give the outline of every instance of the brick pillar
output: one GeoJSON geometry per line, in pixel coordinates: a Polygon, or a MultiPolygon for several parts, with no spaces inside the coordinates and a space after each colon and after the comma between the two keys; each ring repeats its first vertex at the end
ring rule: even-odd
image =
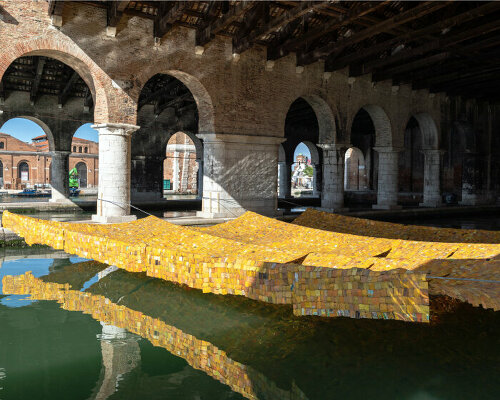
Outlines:
{"type": "Polygon", "coordinates": [[[479,187],[479,183],[478,154],[473,152],[467,152],[463,154],[462,175],[462,198],[460,202],[461,205],[476,205],[480,203],[479,187]]]}
{"type": "Polygon", "coordinates": [[[52,188],[50,202],[70,202],[69,197],[69,159],[70,151],[55,151],[51,153],[51,179],[50,183],[52,188]]]}
{"type": "Polygon", "coordinates": [[[440,170],[442,150],[432,149],[421,150],[424,155],[424,177],[423,202],[419,205],[426,207],[439,207],[442,203],[440,185],[440,170]]]}
{"type": "Polygon", "coordinates": [[[397,205],[398,191],[398,153],[403,150],[401,148],[387,147],[375,147],[374,149],[378,154],[378,160],[379,164],[378,171],[378,179],[377,204],[373,205],[373,209],[398,209],[402,207],[397,205]]]}
{"type": "Polygon", "coordinates": [[[277,178],[278,146],[285,139],[272,137],[225,134],[199,134],[198,137],[203,140],[204,146],[203,175],[203,190],[202,211],[198,212],[198,216],[211,218],[224,217],[235,217],[249,210],[266,215],[275,215],[277,211],[277,178]]]}
{"type": "Polygon", "coordinates": [[[97,213],[91,217],[95,222],[112,223],[125,222],[137,219],[130,212],[131,136],[139,127],[134,125],[113,123],[106,123],[92,126],[99,132],[99,164],[97,213]]]}
{"type": "Polygon", "coordinates": [[[318,144],[318,147],[323,148],[323,182],[321,194],[321,208],[327,211],[334,212],[334,211],[345,210],[344,205],[344,166],[345,154],[349,146],[344,144],[318,144]]]}

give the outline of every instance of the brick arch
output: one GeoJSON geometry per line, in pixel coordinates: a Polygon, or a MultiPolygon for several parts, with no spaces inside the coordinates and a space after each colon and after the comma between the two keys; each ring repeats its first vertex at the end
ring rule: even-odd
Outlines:
{"type": "Polygon", "coordinates": [[[427,113],[415,113],[411,115],[417,122],[419,126],[420,130],[422,134],[422,149],[433,149],[437,150],[439,147],[439,135],[437,127],[435,122],[431,115],[427,113]]]}
{"type": "Polygon", "coordinates": [[[208,91],[198,78],[188,73],[178,70],[163,70],[151,72],[150,70],[145,71],[137,77],[137,82],[140,82],[129,92],[135,104],[138,104],[138,99],[143,88],[152,77],[158,74],[163,74],[172,76],[182,82],[190,91],[197,105],[198,117],[198,134],[215,133],[215,115],[214,106],[210,95],[208,91]]]}
{"type": "Polygon", "coordinates": [[[336,143],[337,139],[336,120],[332,109],[326,100],[321,95],[314,93],[310,93],[301,95],[294,98],[291,102],[290,101],[282,118],[283,132],[284,135],[284,129],[286,116],[291,106],[298,98],[302,98],[304,100],[311,106],[317,118],[319,131],[319,143],[326,144],[332,144],[336,143]]]}
{"type": "Polygon", "coordinates": [[[71,42],[61,35],[49,35],[43,37],[14,43],[13,45],[3,47],[0,62],[0,82],[5,72],[12,62],[18,58],[25,56],[44,56],[56,59],[68,65],[76,71],[90,88],[94,99],[94,119],[96,123],[103,122],[112,122],[112,117],[109,112],[108,103],[108,97],[107,93],[111,92],[111,79],[97,66],[93,60],[78,47],[75,43],[71,42]]]}
{"type": "MultiPolygon", "coordinates": [[[[49,144],[49,148],[50,152],[55,150],[55,145],[54,136],[52,131],[48,125],[41,120],[33,116],[22,113],[18,114],[20,115],[16,115],[12,116],[4,121],[2,121],[3,123],[4,124],[13,119],[17,118],[29,120],[39,126],[47,136],[47,137],[49,144]]],[[[11,114],[13,113],[8,113],[11,114]]]]}
{"type": "Polygon", "coordinates": [[[375,129],[375,146],[380,147],[389,147],[393,145],[392,126],[391,122],[387,114],[381,106],[370,104],[361,107],[353,114],[349,122],[348,128],[349,134],[349,138],[350,140],[352,127],[355,118],[360,109],[364,109],[369,115],[372,121],[373,125],[375,129]]]}
{"type": "Polygon", "coordinates": [[[173,137],[175,135],[178,133],[181,133],[186,135],[192,141],[194,146],[195,146],[196,156],[197,159],[203,159],[203,144],[200,138],[199,138],[192,132],[185,130],[180,130],[175,132],[170,136],[168,137],[167,141],[167,145],[173,137]]]}

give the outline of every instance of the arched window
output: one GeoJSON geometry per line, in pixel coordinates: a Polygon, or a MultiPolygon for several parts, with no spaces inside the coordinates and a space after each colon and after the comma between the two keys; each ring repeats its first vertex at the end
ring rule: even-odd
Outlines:
{"type": "Polygon", "coordinates": [[[87,167],[85,163],[83,162],[78,162],[75,167],[76,167],[78,175],[79,183],[79,187],[82,188],[86,188],[87,186],[87,167]]]}
{"type": "Polygon", "coordinates": [[[88,147],[84,147],[84,153],[88,153],[88,147]]]}
{"type": "Polygon", "coordinates": [[[0,149],[4,149],[5,148],[5,144],[2,140],[2,142],[0,142],[0,149]]]}
{"type": "Polygon", "coordinates": [[[23,161],[24,162],[19,163],[18,168],[18,178],[23,182],[29,181],[29,167],[28,163],[23,161]]]}
{"type": "Polygon", "coordinates": [[[76,152],[76,146],[73,146],[73,152],[76,152]]]}
{"type": "Polygon", "coordinates": [[[82,148],[83,147],[79,146],[78,151],[80,153],[82,153],[82,148]]]}

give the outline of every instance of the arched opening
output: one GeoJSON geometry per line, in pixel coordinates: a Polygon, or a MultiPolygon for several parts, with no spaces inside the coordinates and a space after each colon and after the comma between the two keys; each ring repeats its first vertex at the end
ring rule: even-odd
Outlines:
{"type": "Polygon", "coordinates": [[[366,166],[364,154],[359,148],[352,147],[347,150],[345,155],[344,184],[344,189],[347,191],[364,191],[368,190],[368,184],[366,172],[366,166]]]}
{"type": "Polygon", "coordinates": [[[278,173],[282,189],[279,190],[279,197],[312,197],[319,198],[321,194],[321,178],[322,174],[321,165],[321,155],[320,150],[316,144],[320,142],[320,125],[314,109],[304,98],[300,97],[291,104],[285,119],[285,141],[281,146],[281,157],[285,160],[278,163],[278,173]]]}
{"type": "Polygon", "coordinates": [[[294,152],[291,181],[292,191],[292,197],[319,197],[319,192],[317,186],[317,180],[319,161],[319,154],[315,145],[310,142],[306,141],[298,144],[294,152]]]}
{"type": "Polygon", "coordinates": [[[171,75],[163,74],[157,74],[146,83],[139,97],[138,112],[138,124],[142,127],[132,136],[132,200],[160,200],[167,194],[186,194],[193,195],[201,192],[201,182],[203,167],[203,147],[201,141],[196,137],[199,127],[198,107],[192,92],[182,81],[171,75]]]}
{"type": "Polygon", "coordinates": [[[23,161],[19,163],[17,167],[18,171],[18,178],[22,184],[28,185],[29,184],[30,176],[30,169],[29,164],[25,161],[23,161]]]}
{"type": "Polygon", "coordinates": [[[83,162],[78,162],[75,167],[77,171],[77,174],[78,178],[79,188],[87,188],[87,165],[83,162]]]}
{"type": "Polygon", "coordinates": [[[48,183],[48,170],[45,169],[48,156],[43,153],[48,152],[49,144],[47,140],[43,141],[43,138],[47,138],[46,131],[51,135],[50,130],[43,122],[36,118],[25,117],[21,118],[13,118],[6,121],[0,129],[0,141],[3,145],[3,152],[1,156],[3,164],[2,172],[3,186],[6,189],[20,190],[25,187],[27,182],[21,181],[17,165],[21,158],[34,168],[28,172],[29,177],[27,180],[30,185],[35,185],[38,187],[42,187],[48,183]]]}
{"type": "Polygon", "coordinates": [[[95,196],[98,183],[99,155],[99,136],[97,131],[91,128],[91,123],[80,126],[74,133],[71,146],[72,152],[69,157],[69,164],[70,172],[74,168],[78,169],[79,164],[82,171],[77,171],[78,175],[77,181],[78,187],[88,189],[83,192],[80,192],[79,196],[95,196]],[[85,167],[84,177],[82,176],[83,172],[83,166],[85,167]],[[79,147],[83,149],[81,153],[79,147]]]}
{"type": "Polygon", "coordinates": [[[169,138],[166,148],[166,157],[163,163],[163,188],[165,196],[172,195],[194,195],[198,194],[198,174],[199,164],[197,161],[197,151],[193,140],[185,132],[177,132],[169,138]]]}
{"type": "Polygon", "coordinates": [[[352,171],[353,168],[357,169],[355,177],[356,185],[350,178],[350,174],[345,175],[349,179],[349,183],[344,185],[348,191],[346,194],[346,202],[350,207],[357,205],[364,206],[376,203],[376,197],[378,181],[378,154],[374,149],[376,142],[376,131],[371,115],[363,108],[358,111],[353,120],[351,128],[351,144],[354,146],[348,150],[350,157],[346,154],[344,168],[345,171],[352,171]],[[354,186],[358,189],[349,189],[354,186]],[[359,160],[363,161],[358,165],[359,160]],[[360,181],[360,186],[356,183],[360,181]],[[361,180],[359,177],[361,171],[361,180]]]}
{"type": "Polygon", "coordinates": [[[412,116],[407,124],[404,134],[404,149],[399,153],[398,174],[398,181],[400,196],[406,204],[420,203],[422,199],[424,187],[424,166],[423,141],[422,133],[418,121],[412,116]]]}
{"type": "MultiPolygon", "coordinates": [[[[50,184],[53,201],[65,201],[69,194],[69,153],[72,149],[72,132],[85,121],[92,121],[93,95],[95,89],[92,77],[84,62],[55,50],[36,50],[13,60],[3,74],[1,82],[3,89],[3,113],[0,118],[6,119],[16,117],[22,117],[36,123],[43,130],[36,135],[31,135],[31,149],[35,154],[28,160],[32,166],[30,173],[30,183],[39,186],[50,184]],[[43,122],[38,119],[38,115],[47,115],[43,122]],[[73,65],[75,69],[66,63],[73,65]],[[36,160],[30,159],[36,156],[36,160]]],[[[101,104],[105,108],[106,101],[104,98],[101,104]]]]}

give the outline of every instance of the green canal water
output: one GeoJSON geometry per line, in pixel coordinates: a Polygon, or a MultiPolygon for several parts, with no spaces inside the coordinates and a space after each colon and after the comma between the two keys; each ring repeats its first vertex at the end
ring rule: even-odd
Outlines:
{"type": "Polygon", "coordinates": [[[68,283],[74,292],[83,291],[96,298],[106,298],[107,305],[135,311],[139,317],[122,319],[114,325],[99,312],[99,301],[77,311],[69,311],[57,301],[36,301],[28,295],[5,293],[0,286],[0,399],[191,399],[196,400],[243,399],[241,385],[251,387],[254,398],[269,400],[338,399],[498,399],[500,392],[500,313],[464,305],[439,315],[439,321],[428,325],[391,321],[292,317],[291,307],[266,305],[240,297],[208,294],[137,274],[127,272],[59,252],[42,248],[1,249],[0,277],[23,274],[28,271],[44,282],[68,283]],[[201,368],[203,355],[198,346],[202,342],[211,356],[210,366],[201,368]],[[154,318],[157,326],[139,334],[136,328],[154,318]],[[154,338],[163,338],[174,347],[154,345],[154,338]],[[182,343],[190,355],[180,352],[176,343],[182,343]],[[219,380],[211,371],[211,366],[219,371],[219,380]]]}

